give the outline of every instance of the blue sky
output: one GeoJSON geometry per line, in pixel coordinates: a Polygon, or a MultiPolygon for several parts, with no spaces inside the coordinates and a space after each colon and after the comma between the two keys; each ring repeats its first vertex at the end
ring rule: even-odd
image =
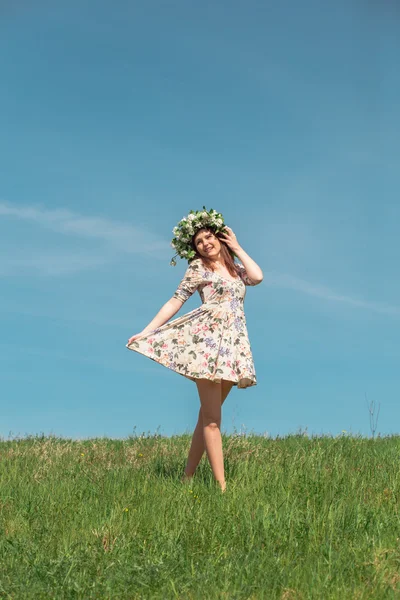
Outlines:
{"type": "MultiPolygon", "coordinates": [[[[65,3],[36,2],[3,7],[0,28],[0,243],[1,375],[0,436],[42,433],[77,438],[98,436],[125,437],[136,431],[173,435],[194,429],[199,406],[196,384],[125,348],[127,338],[143,329],[175,291],[187,266],[183,260],[170,267],[172,228],[191,209],[214,208],[222,212],[244,249],[263,268],[264,281],[246,292],[245,311],[259,385],[231,392],[223,408],[222,429],[282,436],[302,429],[313,435],[349,433],[371,435],[367,403],[381,404],[377,430],[382,434],[399,433],[400,294],[398,225],[400,216],[399,113],[400,12],[393,2],[261,2],[254,0],[227,2],[72,2],[65,3]]],[[[201,304],[197,292],[180,310],[177,317],[201,304]]]]}

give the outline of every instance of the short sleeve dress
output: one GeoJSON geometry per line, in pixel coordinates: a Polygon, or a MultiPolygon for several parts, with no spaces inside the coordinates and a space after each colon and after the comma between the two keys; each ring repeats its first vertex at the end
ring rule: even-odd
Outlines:
{"type": "Polygon", "coordinates": [[[244,300],[247,286],[258,285],[249,278],[243,265],[234,263],[239,276],[234,280],[226,279],[219,274],[206,269],[201,259],[197,258],[190,263],[173,297],[185,303],[197,289],[202,302],[201,306],[134,340],[127,348],[144,355],[193,381],[203,378],[219,383],[222,379],[231,381],[239,388],[246,388],[257,384],[256,375],[248,334],[244,309],[244,300]]]}

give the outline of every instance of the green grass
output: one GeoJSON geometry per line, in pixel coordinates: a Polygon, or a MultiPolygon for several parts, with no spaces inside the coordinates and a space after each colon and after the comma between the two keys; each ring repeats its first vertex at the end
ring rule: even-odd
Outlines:
{"type": "Polygon", "coordinates": [[[136,435],[124,440],[101,438],[80,441],[41,436],[0,441],[0,598],[71,599],[278,599],[282,600],[313,599],[400,599],[400,479],[399,474],[400,436],[369,438],[342,436],[308,437],[302,434],[273,439],[254,435],[223,435],[227,490],[224,495],[214,481],[205,455],[192,482],[180,483],[190,442],[189,434],[165,439],[157,435],[136,435]]]}

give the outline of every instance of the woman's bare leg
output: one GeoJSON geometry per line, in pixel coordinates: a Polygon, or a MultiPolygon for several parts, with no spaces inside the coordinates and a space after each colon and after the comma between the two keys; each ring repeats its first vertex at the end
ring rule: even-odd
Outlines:
{"type": "MultiPolygon", "coordinates": [[[[200,408],[198,419],[193,435],[186,466],[182,481],[184,481],[192,477],[203,455],[205,448],[203,429],[203,425],[202,408],[200,408]]],[[[221,380],[221,407],[233,386],[233,382],[226,380],[221,380]]],[[[221,428],[221,418],[218,424],[221,428]]]]}
{"type": "Polygon", "coordinates": [[[203,431],[203,425],[201,408],[200,407],[198,419],[192,438],[191,444],[185,469],[184,475],[182,479],[184,481],[192,477],[203,455],[205,449],[203,431]]]}
{"type": "Polygon", "coordinates": [[[202,413],[204,442],[206,451],[214,477],[223,491],[225,488],[224,465],[223,461],[222,442],[219,426],[221,419],[221,383],[215,383],[206,379],[198,379],[196,382],[200,398],[202,413]]]}
{"type": "Polygon", "coordinates": [[[224,467],[222,450],[221,425],[221,407],[232,387],[233,383],[229,381],[223,381],[218,384],[206,379],[200,379],[196,381],[199,393],[201,405],[199,413],[199,418],[193,436],[187,464],[183,480],[190,479],[202,457],[205,448],[215,478],[220,484],[224,492],[225,488],[224,467]]]}

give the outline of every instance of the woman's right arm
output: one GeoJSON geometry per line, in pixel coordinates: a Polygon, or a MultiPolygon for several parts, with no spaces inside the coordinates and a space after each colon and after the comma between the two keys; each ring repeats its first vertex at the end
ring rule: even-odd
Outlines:
{"type": "Polygon", "coordinates": [[[144,336],[148,333],[160,327],[173,317],[192,294],[196,291],[202,280],[200,270],[201,272],[201,265],[199,259],[193,261],[189,265],[173,297],[167,301],[154,318],[145,328],[143,331],[131,337],[128,341],[128,345],[136,338],[144,336]]]}
{"type": "Polygon", "coordinates": [[[173,297],[166,302],[151,322],[147,325],[143,331],[147,331],[146,332],[154,330],[160,327],[170,320],[179,310],[182,306],[182,302],[173,297]]]}
{"type": "Polygon", "coordinates": [[[182,301],[174,297],[173,297],[165,303],[157,314],[151,322],[139,333],[133,336],[128,340],[128,345],[137,338],[141,337],[154,330],[160,327],[170,320],[180,309],[182,306],[182,301]]]}

